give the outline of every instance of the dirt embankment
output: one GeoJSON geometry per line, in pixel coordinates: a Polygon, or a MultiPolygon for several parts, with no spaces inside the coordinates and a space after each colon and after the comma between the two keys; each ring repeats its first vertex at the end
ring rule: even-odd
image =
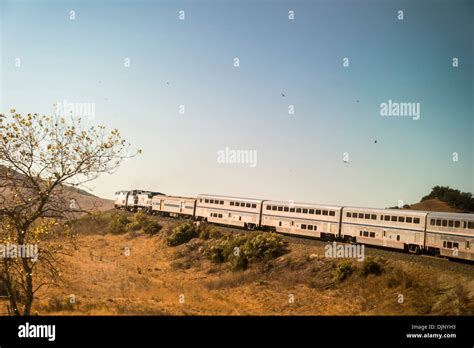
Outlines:
{"type": "MultiPolygon", "coordinates": [[[[463,272],[430,268],[398,258],[368,257],[369,264],[352,259],[333,259],[324,257],[324,243],[297,243],[288,238],[288,253],[270,260],[253,262],[244,270],[234,270],[228,262],[215,263],[203,252],[216,240],[196,238],[176,247],[170,247],[166,242],[166,237],[178,222],[170,219],[152,218],[164,227],[157,234],[148,235],[139,230],[115,234],[107,233],[110,225],[102,219],[99,223],[89,220],[82,223],[74,246],[68,243],[69,255],[63,257],[62,284],[41,290],[35,303],[35,311],[43,315],[222,315],[434,315],[474,315],[474,278],[463,272]]],[[[232,232],[221,229],[224,236],[232,232]]]]}

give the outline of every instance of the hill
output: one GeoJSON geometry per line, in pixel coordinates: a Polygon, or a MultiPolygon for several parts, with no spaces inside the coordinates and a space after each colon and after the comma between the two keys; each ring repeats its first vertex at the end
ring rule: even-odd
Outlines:
{"type": "Polygon", "coordinates": [[[413,204],[409,206],[409,209],[425,211],[446,212],[453,212],[457,213],[462,212],[461,210],[453,207],[448,203],[435,198],[434,199],[430,199],[422,201],[418,203],[413,204]]]}

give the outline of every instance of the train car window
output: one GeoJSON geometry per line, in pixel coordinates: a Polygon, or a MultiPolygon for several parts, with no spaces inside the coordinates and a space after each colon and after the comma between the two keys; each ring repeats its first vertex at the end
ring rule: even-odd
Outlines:
{"type": "Polygon", "coordinates": [[[375,238],[375,232],[370,232],[370,237],[375,238]]]}
{"type": "Polygon", "coordinates": [[[278,206],[278,211],[283,211],[283,207],[282,206],[278,206]]]}
{"type": "Polygon", "coordinates": [[[460,226],[460,221],[454,221],[454,226],[455,228],[459,228],[460,226]]]}
{"type": "Polygon", "coordinates": [[[364,217],[366,219],[370,219],[370,214],[365,214],[364,217]]]}
{"type": "Polygon", "coordinates": [[[296,208],[296,213],[301,213],[301,208],[296,208]]]}
{"type": "Polygon", "coordinates": [[[239,202],[234,202],[235,206],[238,206],[236,207],[240,206],[240,203],[239,202]]]}
{"type": "Polygon", "coordinates": [[[474,229],[474,221],[470,221],[469,223],[468,221],[468,228],[470,229],[474,229]]]}
{"type": "MultiPolygon", "coordinates": [[[[230,203],[230,206],[234,206],[234,202],[232,200],[230,203]]],[[[268,211],[268,207],[267,205],[267,209],[268,211]]]]}
{"type": "Polygon", "coordinates": [[[372,220],[376,220],[377,216],[374,214],[372,214],[371,217],[372,220]]]}
{"type": "Polygon", "coordinates": [[[224,203],[224,201],[221,200],[220,203],[222,206],[224,203]]]}
{"type": "Polygon", "coordinates": [[[397,235],[397,241],[400,241],[400,235],[397,235]]]}
{"type": "Polygon", "coordinates": [[[361,213],[359,213],[358,216],[358,218],[363,218],[363,214],[361,213]]]}
{"type": "Polygon", "coordinates": [[[435,224],[435,219],[431,219],[430,222],[430,223],[433,227],[435,224]]]}
{"type": "Polygon", "coordinates": [[[412,223],[412,218],[411,217],[407,217],[406,219],[406,223],[412,223]]]}
{"type": "Polygon", "coordinates": [[[401,222],[405,222],[405,217],[400,216],[399,218],[398,216],[398,221],[401,222]]]}
{"type": "Polygon", "coordinates": [[[308,213],[308,209],[303,209],[302,213],[303,211],[303,214],[307,214],[308,213]]]}
{"type": "Polygon", "coordinates": [[[240,215],[239,217],[239,221],[241,221],[242,217],[240,215]]]}
{"type": "Polygon", "coordinates": [[[317,230],[317,226],[315,224],[314,228],[315,232],[317,230]]]}
{"type": "Polygon", "coordinates": [[[441,221],[442,220],[438,219],[436,221],[436,226],[441,226],[441,221]]]}
{"type": "Polygon", "coordinates": [[[396,222],[397,220],[397,216],[391,216],[391,220],[392,222],[396,222]]]}
{"type": "Polygon", "coordinates": [[[365,237],[368,237],[369,236],[369,232],[368,231],[364,231],[363,233],[365,237]]]}
{"type": "Polygon", "coordinates": [[[279,226],[282,226],[282,221],[279,221],[279,226]]]}
{"type": "Polygon", "coordinates": [[[308,225],[308,230],[313,230],[313,226],[312,225],[308,225]]]}
{"type": "Polygon", "coordinates": [[[248,202],[246,205],[247,208],[250,208],[251,206],[250,202],[249,204],[248,202]]]}
{"type": "Polygon", "coordinates": [[[314,214],[315,210],[314,209],[310,209],[309,212],[309,214],[314,214]]]}
{"type": "Polygon", "coordinates": [[[295,208],[290,208],[290,212],[295,212],[295,208]]]}
{"type": "Polygon", "coordinates": [[[384,217],[385,222],[386,221],[390,221],[390,216],[386,215],[384,217]]]}
{"type": "Polygon", "coordinates": [[[322,211],[323,215],[328,215],[328,211],[326,210],[324,210],[322,211]]]}
{"type": "Polygon", "coordinates": [[[205,199],[205,203],[209,203],[209,200],[207,199],[205,199]]]}
{"type": "Polygon", "coordinates": [[[271,210],[271,206],[267,205],[266,208],[266,210],[271,210]]]}
{"type": "Polygon", "coordinates": [[[454,221],[453,220],[449,220],[448,222],[448,226],[451,227],[455,226],[454,225],[454,221]]]}
{"type": "Polygon", "coordinates": [[[470,241],[466,241],[465,245],[466,249],[470,249],[470,241]]]}
{"type": "Polygon", "coordinates": [[[452,248],[452,242],[448,242],[446,243],[447,247],[448,248],[452,248]]]}
{"type": "Polygon", "coordinates": [[[420,219],[418,218],[414,218],[414,222],[415,224],[419,224],[420,223],[420,219]]]}
{"type": "Polygon", "coordinates": [[[329,215],[331,216],[335,216],[335,212],[333,211],[329,211],[329,215]]]}
{"type": "Polygon", "coordinates": [[[272,206],[272,210],[275,211],[277,210],[277,207],[276,206],[272,206]]]}
{"type": "Polygon", "coordinates": [[[351,213],[349,212],[347,212],[346,215],[346,217],[350,218],[351,217],[351,213]]]}
{"type": "Polygon", "coordinates": [[[302,224],[301,227],[301,229],[306,229],[306,224],[302,224]]]}
{"type": "Polygon", "coordinates": [[[446,241],[443,242],[443,247],[446,248],[446,241]]]}
{"type": "Polygon", "coordinates": [[[384,215],[381,215],[380,218],[380,220],[384,220],[384,215]]]}
{"type": "Polygon", "coordinates": [[[289,211],[289,207],[284,207],[284,211],[287,212],[289,211]]]}
{"type": "Polygon", "coordinates": [[[360,236],[364,235],[363,234],[363,231],[360,231],[360,236]]]}
{"type": "Polygon", "coordinates": [[[442,226],[445,227],[447,226],[447,220],[442,220],[442,226]]]}
{"type": "Polygon", "coordinates": [[[316,215],[321,215],[321,210],[316,210],[316,215]]]}
{"type": "Polygon", "coordinates": [[[252,208],[256,208],[256,204],[252,204],[252,208]]]}
{"type": "Polygon", "coordinates": [[[383,231],[383,237],[386,237],[386,231],[383,231]]]}
{"type": "Polygon", "coordinates": [[[467,226],[467,222],[465,220],[463,223],[464,228],[468,227],[467,226]]]}
{"type": "Polygon", "coordinates": [[[459,244],[456,242],[454,243],[453,244],[453,248],[457,248],[458,249],[459,248],[459,244]]]}
{"type": "Polygon", "coordinates": [[[213,204],[214,204],[214,200],[210,200],[210,203],[213,204]]]}

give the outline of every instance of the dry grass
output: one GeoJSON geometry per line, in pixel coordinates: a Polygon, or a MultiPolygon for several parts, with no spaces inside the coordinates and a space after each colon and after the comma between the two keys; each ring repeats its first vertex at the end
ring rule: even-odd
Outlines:
{"type": "Polygon", "coordinates": [[[188,243],[175,247],[166,246],[166,232],[171,230],[175,221],[162,220],[163,230],[153,237],[139,232],[120,234],[106,234],[100,227],[101,222],[86,221],[81,225],[75,247],[70,246],[70,255],[64,255],[61,285],[39,291],[34,310],[41,314],[76,315],[336,315],[458,315],[465,314],[473,316],[474,280],[463,275],[450,272],[433,272],[420,265],[414,265],[408,262],[380,259],[375,260],[384,269],[380,275],[370,274],[363,276],[363,264],[354,260],[324,259],[322,247],[298,244],[289,244],[290,252],[271,261],[253,263],[246,271],[233,271],[228,263],[216,264],[206,258],[202,251],[210,240],[193,239],[188,243]],[[343,277],[336,276],[338,270],[348,262],[354,270],[343,277]],[[75,296],[76,301],[73,305],[69,301],[71,295],[75,296]],[[126,257],[125,249],[130,250],[130,255],[126,257]]]}

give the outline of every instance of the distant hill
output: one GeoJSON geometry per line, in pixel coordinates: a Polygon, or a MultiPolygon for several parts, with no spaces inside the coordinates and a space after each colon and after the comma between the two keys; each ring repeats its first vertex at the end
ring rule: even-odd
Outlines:
{"type": "Polygon", "coordinates": [[[446,212],[462,212],[462,211],[449,205],[447,202],[444,202],[438,199],[434,198],[435,199],[430,199],[417,203],[411,205],[410,204],[408,209],[427,211],[446,212]]]}
{"type": "MultiPolygon", "coordinates": [[[[111,200],[98,197],[84,190],[75,187],[69,186],[64,186],[67,192],[73,193],[73,196],[76,201],[77,206],[81,209],[88,211],[104,211],[112,209],[114,206],[114,202],[111,200]]],[[[8,190],[1,193],[8,198],[8,190]]],[[[0,165],[0,171],[4,171],[5,167],[0,165]]],[[[22,175],[15,172],[13,175],[17,175],[21,176],[22,175]]],[[[0,181],[0,188],[2,183],[0,181]]]]}
{"type": "Polygon", "coordinates": [[[409,209],[429,211],[452,212],[457,212],[461,213],[463,212],[470,213],[474,212],[474,198],[470,192],[462,192],[459,190],[450,188],[449,186],[436,186],[432,188],[431,193],[423,197],[419,203],[404,206],[405,209],[409,209]]]}

